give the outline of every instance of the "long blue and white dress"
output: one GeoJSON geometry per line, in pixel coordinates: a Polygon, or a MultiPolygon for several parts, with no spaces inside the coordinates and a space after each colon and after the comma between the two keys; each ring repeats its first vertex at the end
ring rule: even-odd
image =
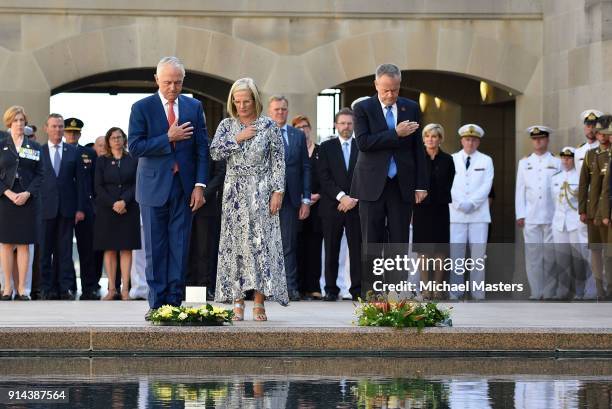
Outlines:
{"type": "Polygon", "coordinates": [[[265,295],[268,300],[276,301],[283,305],[288,305],[288,299],[279,216],[270,214],[269,203],[273,191],[284,191],[285,177],[284,147],[280,130],[270,118],[261,116],[255,120],[256,132],[255,137],[238,144],[235,137],[246,127],[238,119],[230,118],[224,119],[217,128],[210,150],[213,160],[226,160],[227,165],[223,193],[221,232],[219,249],[215,301],[230,303],[238,299],[243,299],[247,290],[255,290],[265,295]]]}

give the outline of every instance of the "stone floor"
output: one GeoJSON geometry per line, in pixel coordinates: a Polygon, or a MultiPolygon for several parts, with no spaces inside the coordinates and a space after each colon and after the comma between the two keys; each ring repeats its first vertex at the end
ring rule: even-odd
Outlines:
{"type": "Polygon", "coordinates": [[[441,352],[510,351],[521,352],[546,351],[552,354],[562,351],[603,351],[612,354],[612,303],[491,302],[479,303],[444,303],[441,307],[452,307],[453,328],[428,328],[418,333],[415,329],[399,330],[388,328],[358,327],[353,324],[355,306],[351,301],[327,302],[297,302],[286,308],[268,302],[269,322],[253,322],[251,311],[252,303],[247,302],[246,320],[227,327],[158,327],[144,321],[143,316],[149,307],[145,301],[113,302],[89,301],[37,301],[33,302],[0,302],[0,354],[66,352],[81,354],[103,353],[237,353],[266,354],[299,352],[304,353],[374,353],[424,351],[431,353],[441,352]]]}

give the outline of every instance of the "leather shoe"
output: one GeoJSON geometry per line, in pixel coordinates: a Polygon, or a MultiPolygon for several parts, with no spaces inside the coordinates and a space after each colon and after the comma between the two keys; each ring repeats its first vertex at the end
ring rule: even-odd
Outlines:
{"type": "Polygon", "coordinates": [[[323,296],[323,301],[336,301],[338,300],[338,296],[335,294],[326,293],[324,297],[323,296]]]}
{"type": "Polygon", "coordinates": [[[58,300],[59,298],[58,294],[55,292],[41,292],[39,298],[41,300],[58,300]]]}
{"type": "Polygon", "coordinates": [[[75,300],[75,297],[72,291],[68,290],[68,291],[61,293],[59,299],[62,300],[75,300]]]}
{"type": "Polygon", "coordinates": [[[15,296],[14,300],[19,301],[29,301],[31,300],[29,296],[27,295],[21,295],[19,294],[15,296]]]}
{"type": "Polygon", "coordinates": [[[99,300],[100,298],[99,293],[96,291],[84,291],[81,295],[79,299],[82,300],[99,300]]]}
{"type": "Polygon", "coordinates": [[[289,293],[289,300],[292,301],[300,301],[301,299],[299,292],[295,291],[293,291],[289,293]]]}
{"type": "Polygon", "coordinates": [[[206,293],[206,297],[207,301],[214,301],[215,295],[215,291],[211,289],[207,289],[206,293]]]}
{"type": "Polygon", "coordinates": [[[144,317],[145,321],[151,321],[151,316],[153,312],[153,309],[149,309],[145,315],[144,317]]]}
{"type": "Polygon", "coordinates": [[[3,295],[0,297],[0,301],[11,301],[12,299],[12,294],[7,294],[9,295],[3,295]]]}

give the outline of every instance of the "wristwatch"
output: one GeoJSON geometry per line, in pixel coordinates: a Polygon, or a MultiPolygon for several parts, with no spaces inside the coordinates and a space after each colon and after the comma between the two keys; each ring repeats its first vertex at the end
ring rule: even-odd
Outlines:
{"type": "Polygon", "coordinates": [[[312,203],[310,199],[304,198],[302,200],[303,205],[304,204],[311,205],[311,203],[312,203]]]}

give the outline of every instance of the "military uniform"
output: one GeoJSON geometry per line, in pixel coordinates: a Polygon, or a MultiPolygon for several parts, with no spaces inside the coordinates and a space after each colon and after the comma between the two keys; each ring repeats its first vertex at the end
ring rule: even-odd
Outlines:
{"type": "MultiPolygon", "coordinates": [[[[556,269],[551,286],[555,287],[556,295],[552,298],[561,299],[571,299],[573,288],[577,299],[581,299],[584,295],[584,286],[586,274],[588,267],[588,251],[586,247],[586,242],[581,242],[580,231],[581,224],[578,212],[578,197],[579,175],[575,167],[568,169],[562,169],[551,177],[551,195],[554,205],[554,213],[552,221],[552,227],[555,253],[556,269]]],[[[574,148],[564,147],[559,156],[574,157],[574,148]]]]}
{"type": "MultiPolygon", "coordinates": [[[[612,223],[610,222],[611,214],[611,203],[612,198],[611,194],[612,190],[610,185],[612,182],[610,175],[610,170],[612,155],[612,144],[608,151],[605,175],[602,181],[602,185],[598,209],[598,216],[599,218],[608,220],[608,225],[603,227],[607,228],[607,241],[605,269],[605,281],[602,279],[596,282],[598,297],[607,297],[607,299],[612,299],[612,223]]],[[[607,128],[597,131],[612,138],[612,123],[610,123],[607,128]]]]}
{"type": "MultiPolygon", "coordinates": [[[[450,222],[450,240],[451,244],[450,257],[454,260],[465,257],[466,244],[470,243],[471,259],[480,259],[485,257],[489,224],[491,220],[488,198],[492,185],[494,173],[493,159],[477,150],[468,156],[464,149],[452,155],[456,171],[451,190],[452,203],[449,204],[450,222]]],[[[485,132],[480,126],[473,124],[468,124],[461,127],[458,132],[461,137],[473,137],[482,138],[485,132]]],[[[474,268],[470,273],[470,281],[479,283],[485,281],[485,269],[474,268]]],[[[452,272],[449,277],[452,284],[464,283],[464,276],[456,272],[452,272]]],[[[473,299],[484,299],[485,291],[471,289],[471,295],[473,299]]],[[[450,298],[457,299],[463,296],[463,291],[451,291],[450,298]]]]}
{"type": "MultiPolygon", "coordinates": [[[[541,155],[534,153],[527,157],[520,160],[518,166],[516,183],[515,200],[516,220],[523,219],[525,223],[523,230],[525,245],[525,259],[527,276],[531,292],[530,299],[554,298],[555,294],[554,288],[551,284],[553,280],[554,256],[553,235],[551,226],[554,210],[554,203],[550,193],[552,175],[560,171],[560,160],[553,156],[549,151],[541,155]]],[[[531,126],[527,131],[531,138],[548,137],[552,130],[544,126],[531,126]]]]}
{"type": "MultiPolygon", "coordinates": [[[[81,287],[82,291],[81,299],[88,300],[99,299],[98,291],[101,273],[101,269],[97,268],[93,247],[94,221],[94,193],[93,189],[94,183],[96,153],[93,149],[77,144],[74,145],[77,149],[81,164],[85,176],[84,180],[85,202],[83,206],[83,211],[85,214],[85,219],[77,223],[74,229],[79,257],[81,287]]],[[[84,125],[83,121],[77,118],[67,118],[64,122],[64,130],[81,132],[84,125]]]]}

